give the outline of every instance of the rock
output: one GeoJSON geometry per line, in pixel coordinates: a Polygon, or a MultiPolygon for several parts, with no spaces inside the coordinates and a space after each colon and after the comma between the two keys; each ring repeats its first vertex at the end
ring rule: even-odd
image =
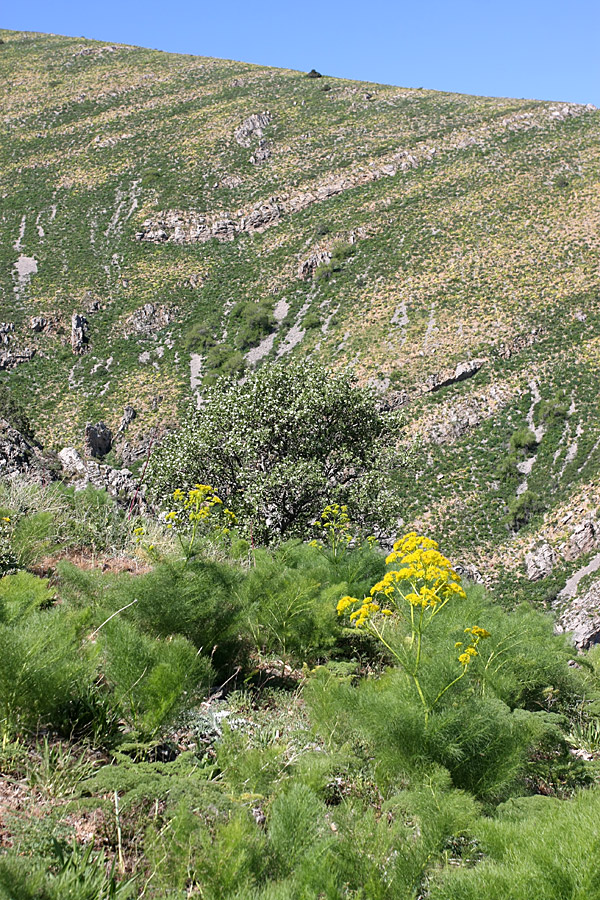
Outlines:
{"type": "Polygon", "coordinates": [[[584,595],[572,601],[559,618],[555,630],[559,633],[571,633],[573,642],[578,649],[584,650],[595,644],[600,642],[600,581],[595,581],[584,595]]]}
{"type": "Polygon", "coordinates": [[[101,458],[109,452],[112,446],[112,432],[105,423],[101,422],[94,425],[90,423],[86,424],[84,439],[84,452],[86,457],[90,457],[101,458]]]}
{"type": "Polygon", "coordinates": [[[265,111],[258,114],[254,114],[248,117],[234,132],[234,138],[238,144],[248,148],[251,144],[253,137],[262,138],[263,134],[263,129],[273,122],[271,112],[265,111]]]}
{"type": "Polygon", "coordinates": [[[49,324],[49,320],[42,316],[35,316],[30,318],[30,326],[31,330],[37,333],[41,333],[47,328],[49,324]]]}
{"type": "Polygon", "coordinates": [[[533,581],[539,580],[550,575],[556,562],[556,554],[549,544],[544,543],[537,550],[527,553],[525,557],[526,572],[528,580],[533,581]]]}
{"type": "Polygon", "coordinates": [[[280,220],[282,213],[282,209],[275,199],[271,199],[265,203],[256,205],[246,218],[242,219],[240,225],[240,229],[249,232],[261,232],[271,225],[275,224],[280,220]]]}
{"type": "Polygon", "coordinates": [[[10,335],[15,329],[14,323],[10,323],[2,322],[0,325],[0,343],[5,344],[9,344],[10,340],[10,335]]]}
{"type": "Polygon", "coordinates": [[[117,430],[117,434],[121,434],[128,428],[131,423],[136,417],[136,412],[133,407],[129,405],[125,407],[121,421],[117,430]]]}
{"type": "Polygon", "coordinates": [[[424,392],[434,392],[448,386],[465,380],[475,375],[487,360],[481,359],[475,359],[458,364],[453,374],[444,376],[443,374],[437,373],[432,375],[427,379],[423,388],[424,392]]]}
{"type": "Polygon", "coordinates": [[[75,474],[85,476],[87,471],[86,463],[74,447],[68,447],[61,449],[58,453],[58,458],[64,471],[71,475],[75,474]]]}
{"type": "Polygon", "coordinates": [[[157,332],[170,323],[175,317],[175,311],[164,305],[156,305],[153,303],[147,303],[128,317],[125,321],[126,334],[134,333],[140,335],[150,336],[157,332]]]}
{"type": "Polygon", "coordinates": [[[146,511],[146,505],[144,499],[144,487],[140,485],[131,471],[127,469],[117,469],[107,465],[102,465],[90,460],[85,461],[73,447],[67,447],[58,452],[58,457],[65,474],[73,478],[76,490],[83,490],[90,484],[97,488],[106,490],[114,499],[129,507],[134,499],[139,512],[146,511]]]}
{"type": "Polygon", "coordinates": [[[577,525],[569,539],[568,544],[563,553],[565,560],[572,561],[597,546],[600,541],[600,527],[598,522],[592,518],[588,518],[577,525]]]}
{"type": "Polygon", "coordinates": [[[249,162],[253,165],[259,165],[267,160],[271,157],[271,150],[265,141],[260,140],[258,149],[251,155],[249,162]]]}
{"type": "Polygon", "coordinates": [[[315,251],[306,259],[300,262],[298,268],[298,278],[305,280],[313,277],[315,271],[319,266],[328,264],[331,260],[332,256],[331,252],[327,250],[315,251]]]}
{"type": "Polygon", "coordinates": [[[0,419],[0,476],[9,476],[19,473],[27,472],[31,467],[35,452],[34,445],[23,436],[18,430],[14,428],[4,419],[0,419]]]}
{"type": "Polygon", "coordinates": [[[77,314],[73,314],[71,322],[71,340],[72,352],[79,355],[83,353],[88,349],[89,341],[89,331],[88,322],[84,315],[77,314]]]}
{"type": "Polygon", "coordinates": [[[33,358],[36,354],[36,350],[33,348],[24,348],[22,349],[13,351],[9,350],[4,351],[0,351],[0,370],[9,370],[33,358]]]}

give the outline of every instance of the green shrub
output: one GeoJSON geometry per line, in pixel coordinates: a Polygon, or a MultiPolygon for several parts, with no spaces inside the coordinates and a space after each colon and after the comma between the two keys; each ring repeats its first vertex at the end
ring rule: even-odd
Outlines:
{"type": "Polygon", "coordinates": [[[205,352],[216,344],[212,329],[200,323],[196,323],[187,330],[184,337],[183,344],[184,349],[188,352],[205,352]]]}
{"type": "Polygon", "coordinates": [[[217,344],[210,349],[207,354],[206,363],[207,367],[211,373],[206,383],[211,384],[219,377],[226,377],[237,378],[243,373],[245,366],[245,362],[242,354],[230,346],[225,344],[217,344]]]}
{"type": "Polygon", "coordinates": [[[124,619],[116,617],[101,630],[99,640],[103,675],[114,695],[114,702],[126,722],[143,737],[152,737],[191,698],[196,690],[205,691],[211,679],[210,661],[199,655],[194,646],[180,635],[163,641],[145,635],[124,619]]]}
{"type": "Polygon", "coordinates": [[[245,537],[252,533],[256,541],[304,533],[328,501],[348,502],[354,518],[367,527],[383,526],[397,516],[399,497],[391,489],[392,472],[406,463],[406,457],[395,454],[394,445],[400,428],[397,416],[378,412],[370,392],[357,387],[349,373],[333,373],[315,364],[289,363],[263,367],[240,384],[221,379],[207,394],[201,410],[191,409],[182,427],[168,437],[152,456],[148,479],[153,496],[166,503],[172,491],[199,483],[208,484],[237,515],[245,537]]]}
{"type": "Polygon", "coordinates": [[[103,852],[94,852],[93,842],[83,849],[77,845],[67,845],[55,840],[52,855],[46,859],[23,857],[11,850],[0,859],[0,900],[98,900],[128,900],[134,896],[134,879],[116,880],[115,865],[108,866],[103,852]]]}
{"type": "Polygon", "coordinates": [[[248,302],[240,302],[232,308],[229,318],[231,325],[237,324],[237,334],[235,340],[236,347],[243,351],[258,345],[262,339],[276,329],[277,323],[273,313],[273,304],[269,301],[261,301],[260,303],[248,302]]]}
{"type": "Polygon", "coordinates": [[[537,448],[537,440],[535,435],[529,428],[523,427],[512,434],[509,445],[511,453],[516,453],[519,451],[523,451],[527,454],[529,454],[537,448]]]}
{"type": "Polygon", "coordinates": [[[431,900],[474,900],[484,897],[488,900],[532,900],[597,900],[600,896],[600,863],[597,852],[600,835],[600,790],[581,791],[574,799],[567,802],[540,796],[510,801],[499,809],[497,817],[489,820],[482,819],[473,830],[479,845],[481,861],[468,868],[447,868],[430,886],[431,900]]]}
{"type": "Polygon", "coordinates": [[[505,520],[510,527],[517,530],[526,524],[537,514],[544,510],[544,506],[541,500],[537,494],[530,490],[525,490],[522,494],[511,499],[508,504],[508,510],[505,520]]]}
{"type": "MultiPolygon", "coordinates": [[[[58,607],[49,611],[31,612],[0,627],[0,729],[4,735],[51,726],[53,730],[68,735],[79,725],[82,715],[81,702],[93,683],[93,667],[81,651],[82,619],[69,611],[58,607]]],[[[17,597],[9,601],[4,597],[4,609],[20,605],[23,592],[19,585],[17,597]]],[[[39,599],[39,595],[28,601],[33,607],[39,599]]]]}

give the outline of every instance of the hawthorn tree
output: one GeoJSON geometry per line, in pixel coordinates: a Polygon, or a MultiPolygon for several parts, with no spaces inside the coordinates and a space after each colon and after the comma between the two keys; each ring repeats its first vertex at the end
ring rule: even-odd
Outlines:
{"type": "Polygon", "coordinates": [[[149,487],[157,502],[167,503],[174,489],[191,487],[194,483],[208,484],[236,514],[243,530],[252,529],[255,537],[264,542],[292,535],[303,535],[328,502],[346,503],[355,522],[375,531],[390,525],[398,513],[398,492],[393,489],[394,470],[407,464],[407,455],[399,455],[395,449],[401,425],[396,414],[379,412],[372,392],[358,386],[349,372],[334,372],[313,362],[278,363],[253,372],[241,383],[224,377],[207,391],[201,409],[190,409],[182,425],[168,436],[154,454],[149,467],[149,487]]]}

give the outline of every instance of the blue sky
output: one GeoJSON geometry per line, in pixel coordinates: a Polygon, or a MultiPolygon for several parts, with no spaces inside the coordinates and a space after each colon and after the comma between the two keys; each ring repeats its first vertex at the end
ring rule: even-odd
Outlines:
{"type": "Polygon", "coordinates": [[[56,0],[23,0],[6,6],[0,20],[4,28],[50,32],[128,43],[170,51],[242,60],[267,65],[306,70],[313,67],[328,75],[385,83],[485,95],[534,98],[600,104],[600,0],[544,1],[455,0],[422,2],[415,0],[374,0],[370,2],[302,0],[298,2],[237,0],[220,3],[216,0],[100,0],[96,2],[56,0]]]}

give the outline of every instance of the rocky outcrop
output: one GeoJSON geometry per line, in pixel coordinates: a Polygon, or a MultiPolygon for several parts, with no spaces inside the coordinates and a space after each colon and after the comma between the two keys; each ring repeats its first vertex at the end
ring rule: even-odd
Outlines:
{"type": "Polygon", "coordinates": [[[270,112],[264,110],[264,112],[250,115],[234,132],[234,138],[239,145],[245,147],[250,147],[252,142],[253,138],[262,138],[264,128],[271,124],[273,118],[270,112]]]}
{"type": "Polygon", "coordinates": [[[71,347],[74,354],[80,355],[88,349],[89,343],[89,326],[86,317],[80,314],[75,313],[72,317],[71,324],[71,347]]]}
{"type": "Polygon", "coordinates": [[[0,325],[0,343],[5,344],[9,344],[10,340],[10,335],[13,333],[15,328],[14,323],[10,322],[2,322],[0,325]]]}
{"type": "MultiPolygon", "coordinates": [[[[292,195],[286,194],[269,198],[246,211],[240,210],[236,215],[202,213],[195,210],[164,210],[143,222],[135,236],[138,241],[156,243],[170,242],[179,244],[200,243],[213,239],[221,241],[233,240],[238,233],[260,231],[277,224],[282,216],[300,211],[315,203],[322,202],[347,190],[387,177],[393,177],[399,172],[419,165],[419,159],[405,151],[398,151],[390,162],[368,168],[362,167],[356,171],[345,175],[330,176],[319,183],[311,190],[292,195]]],[[[422,151],[427,159],[431,158],[429,151],[422,151]]]]}
{"type": "Polygon", "coordinates": [[[188,211],[169,210],[158,213],[155,219],[145,220],[142,224],[140,232],[136,233],[136,239],[143,242],[162,243],[167,241],[175,244],[202,243],[214,238],[222,242],[232,240],[239,229],[233,221],[221,216],[214,216],[202,214],[192,210],[188,211]]]}
{"type": "Polygon", "coordinates": [[[14,428],[4,419],[0,419],[0,476],[8,476],[29,471],[32,465],[35,455],[35,446],[23,436],[18,430],[14,428]]]}
{"type": "Polygon", "coordinates": [[[110,466],[100,464],[92,460],[84,460],[75,448],[69,447],[59,451],[58,458],[62,466],[64,474],[73,481],[76,490],[84,489],[90,484],[99,489],[105,489],[114,499],[129,507],[134,500],[139,511],[144,511],[146,507],[144,499],[144,489],[130,470],[126,469],[116,469],[110,466]]]}
{"type": "Polygon", "coordinates": [[[33,348],[22,348],[24,349],[6,350],[0,351],[0,370],[10,370],[33,358],[36,354],[36,350],[33,348]]]}
{"type": "Polygon", "coordinates": [[[119,425],[117,430],[117,434],[119,435],[126,431],[131,423],[136,417],[137,414],[135,409],[131,406],[127,405],[125,408],[119,425]]]}
{"type": "Polygon", "coordinates": [[[483,359],[476,359],[457,364],[454,374],[440,373],[435,373],[428,377],[423,387],[423,392],[434,392],[451,385],[465,380],[472,377],[479,371],[486,361],[483,359]]]}
{"type": "Polygon", "coordinates": [[[588,517],[577,525],[568,540],[568,542],[563,552],[564,559],[568,561],[572,561],[593,549],[600,544],[600,524],[594,517],[588,517]]]}
{"type": "Polygon", "coordinates": [[[41,333],[47,328],[49,324],[49,320],[42,316],[35,316],[30,318],[30,328],[33,332],[37,333],[41,333]]]}
{"type": "Polygon", "coordinates": [[[260,140],[258,149],[251,155],[249,160],[252,165],[259,165],[268,160],[271,156],[271,150],[266,141],[260,140]]]}
{"type": "Polygon", "coordinates": [[[584,650],[595,644],[600,642],[600,580],[594,582],[582,596],[573,600],[563,612],[558,620],[556,627],[557,633],[571,633],[573,642],[578,649],[584,650]]]}
{"type": "Polygon", "coordinates": [[[556,552],[545,542],[537,549],[526,554],[525,559],[527,578],[531,581],[539,580],[550,575],[557,560],[556,552]]]}
{"type": "Polygon", "coordinates": [[[305,280],[312,278],[316,269],[321,265],[326,265],[331,261],[332,253],[328,250],[320,250],[312,253],[305,260],[301,260],[298,267],[298,278],[305,280]]]}
{"type": "Polygon", "coordinates": [[[101,458],[105,456],[112,448],[112,431],[103,421],[95,424],[88,423],[85,428],[84,443],[84,452],[86,457],[101,458]]]}
{"type": "Polygon", "coordinates": [[[153,303],[147,303],[128,317],[125,321],[125,332],[127,336],[132,333],[145,336],[150,336],[158,332],[172,321],[175,317],[175,311],[164,305],[157,305],[153,303]]]}

